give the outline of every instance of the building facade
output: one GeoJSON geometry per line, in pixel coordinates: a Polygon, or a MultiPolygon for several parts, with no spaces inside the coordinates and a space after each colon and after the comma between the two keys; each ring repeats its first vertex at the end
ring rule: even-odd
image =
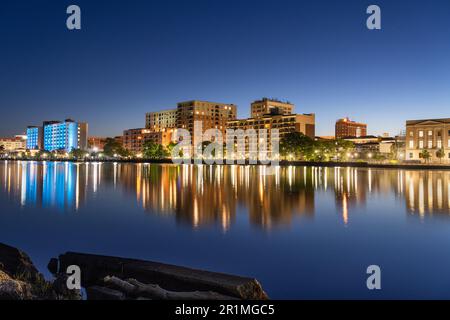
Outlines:
{"type": "Polygon", "coordinates": [[[262,117],[228,121],[227,128],[236,130],[240,129],[244,130],[251,129],[259,130],[257,129],[278,129],[280,139],[287,134],[293,132],[300,132],[313,139],[315,138],[315,114],[293,114],[291,115],[266,115],[262,117]]]}
{"type": "Polygon", "coordinates": [[[149,129],[140,128],[125,130],[123,134],[123,144],[124,148],[134,153],[138,154],[142,152],[144,147],[144,143],[148,141],[158,144],[166,146],[171,142],[172,135],[170,132],[166,132],[158,131],[160,132],[155,132],[149,129]]]}
{"type": "Polygon", "coordinates": [[[88,127],[87,123],[79,123],[67,118],[64,122],[60,121],[45,121],[42,127],[37,127],[31,126],[27,128],[27,149],[34,150],[42,149],[48,151],[53,151],[62,150],[69,152],[74,149],[87,149],[87,139],[88,127]]]}
{"type": "Polygon", "coordinates": [[[155,131],[164,131],[170,129],[175,129],[176,127],[177,113],[177,109],[166,110],[162,111],[146,113],[146,128],[155,131]]]}
{"type": "Polygon", "coordinates": [[[273,99],[263,98],[260,100],[258,100],[251,103],[251,118],[260,118],[266,115],[271,114],[276,114],[289,115],[294,112],[294,105],[288,102],[284,102],[273,99]]]}
{"type": "Polygon", "coordinates": [[[43,149],[43,131],[42,127],[32,126],[28,126],[26,132],[26,137],[27,135],[26,144],[26,149],[31,150],[38,150],[43,149]]]}
{"type": "Polygon", "coordinates": [[[395,138],[389,137],[364,136],[363,136],[359,137],[348,137],[343,139],[354,143],[355,149],[356,152],[364,154],[364,153],[371,154],[369,153],[380,154],[386,156],[394,152],[394,148],[397,143],[395,138]]]}
{"type": "Polygon", "coordinates": [[[13,151],[24,151],[26,148],[26,140],[19,136],[15,136],[17,137],[7,138],[0,138],[0,147],[2,147],[4,151],[12,152],[13,151]]]}
{"type": "Polygon", "coordinates": [[[194,128],[194,121],[202,121],[202,131],[214,128],[220,130],[224,135],[228,121],[236,119],[236,105],[222,103],[193,100],[184,102],[178,103],[177,107],[176,128],[182,128],[189,131],[193,140],[194,128]]]}
{"type": "Polygon", "coordinates": [[[425,149],[430,155],[429,161],[441,161],[443,160],[450,161],[450,118],[444,119],[407,120],[406,124],[406,160],[421,160],[423,159],[422,155],[425,149]],[[438,157],[438,152],[439,150],[443,157],[438,157]]]}
{"type": "Polygon", "coordinates": [[[352,121],[348,118],[344,118],[336,121],[335,128],[335,135],[336,139],[339,139],[353,137],[357,138],[366,136],[367,134],[367,124],[355,122],[356,121],[352,121]]]}

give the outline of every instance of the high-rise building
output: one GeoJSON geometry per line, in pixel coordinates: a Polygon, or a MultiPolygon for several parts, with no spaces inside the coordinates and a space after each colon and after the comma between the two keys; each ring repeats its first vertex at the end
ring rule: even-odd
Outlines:
{"type": "Polygon", "coordinates": [[[194,121],[201,121],[203,131],[214,128],[220,130],[224,135],[228,121],[236,119],[236,105],[222,103],[193,100],[192,101],[180,102],[177,106],[177,111],[176,128],[182,128],[188,130],[191,134],[192,139],[194,139],[193,135],[194,133],[194,121]]]}
{"type": "Polygon", "coordinates": [[[344,118],[336,121],[335,128],[335,135],[336,139],[348,138],[353,137],[357,137],[355,138],[366,136],[367,134],[367,124],[355,122],[356,121],[352,121],[348,118],[344,118]]]}
{"type": "Polygon", "coordinates": [[[87,123],[81,123],[75,122],[70,119],[68,119],[63,122],[59,121],[45,121],[42,128],[38,127],[27,127],[27,148],[33,150],[38,149],[42,149],[49,151],[63,150],[68,152],[74,149],[87,149],[87,135],[88,127],[87,123]]]}
{"type": "Polygon", "coordinates": [[[293,113],[294,109],[294,105],[289,102],[283,102],[275,99],[263,98],[260,100],[258,100],[251,103],[251,118],[259,118],[269,114],[277,114],[288,115],[293,113]]]}
{"type": "Polygon", "coordinates": [[[163,131],[176,128],[177,109],[166,110],[162,111],[146,113],[146,129],[149,129],[153,131],[163,131]]]}
{"type": "Polygon", "coordinates": [[[43,129],[42,127],[34,126],[28,126],[26,132],[27,137],[26,142],[26,149],[31,150],[39,150],[43,148],[43,129]]]}
{"type": "Polygon", "coordinates": [[[410,120],[406,121],[406,160],[418,160],[422,159],[424,150],[427,150],[430,157],[429,161],[435,161],[450,160],[450,118],[444,119],[436,119],[410,120]],[[437,156],[441,154],[441,158],[437,156]]]}

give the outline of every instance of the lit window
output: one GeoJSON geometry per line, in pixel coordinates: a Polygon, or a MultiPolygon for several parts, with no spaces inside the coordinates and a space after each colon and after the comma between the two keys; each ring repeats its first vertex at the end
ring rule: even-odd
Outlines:
{"type": "Polygon", "coordinates": [[[429,130],[428,132],[428,136],[432,136],[433,134],[432,130],[429,130]]]}
{"type": "Polygon", "coordinates": [[[437,148],[441,149],[442,147],[442,142],[443,141],[439,140],[437,142],[437,148]]]}
{"type": "Polygon", "coordinates": [[[414,148],[414,142],[415,141],[411,140],[409,142],[409,148],[412,149],[414,148]]]}
{"type": "Polygon", "coordinates": [[[424,145],[423,141],[419,141],[419,148],[422,149],[423,149],[424,145]]]}
{"type": "Polygon", "coordinates": [[[419,137],[423,137],[424,133],[423,131],[419,131],[419,137]]]}
{"type": "Polygon", "coordinates": [[[433,144],[433,143],[430,139],[428,142],[428,148],[432,148],[433,144]]]}

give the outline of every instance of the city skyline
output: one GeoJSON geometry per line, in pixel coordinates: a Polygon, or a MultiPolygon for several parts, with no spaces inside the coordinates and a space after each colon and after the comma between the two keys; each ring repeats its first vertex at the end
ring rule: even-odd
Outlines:
{"type": "Polygon", "coordinates": [[[382,30],[370,31],[365,26],[367,4],[360,1],[346,1],[343,5],[324,0],[316,3],[284,1],[280,4],[266,2],[226,3],[198,1],[194,4],[151,2],[126,6],[121,2],[111,3],[78,1],[83,17],[82,30],[70,32],[65,27],[67,1],[49,6],[38,15],[33,13],[37,7],[44,7],[46,2],[26,3],[5,2],[0,17],[0,34],[6,49],[1,53],[3,66],[0,85],[4,88],[0,104],[5,111],[0,136],[12,136],[23,132],[28,124],[39,123],[39,119],[76,118],[91,124],[91,136],[116,136],[127,128],[144,127],[144,113],[172,108],[177,102],[196,99],[234,103],[238,106],[238,118],[249,118],[249,104],[264,95],[295,103],[297,113],[316,113],[317,135],[332,135],[336,119],[348,117],[368,124],[370,134],[380,135],[385,132],[395,135],[404,128],[407,119],[446,118],[445,109],[450,103],[450,94],[445,86],[450,82],[448,56],[450,52],[446,31],[450,26],[449,2],[436,0],[429,3],[376,1],[382,11],[382,30]],[[187,17],[196,23],[182,24],[187,17]]]}

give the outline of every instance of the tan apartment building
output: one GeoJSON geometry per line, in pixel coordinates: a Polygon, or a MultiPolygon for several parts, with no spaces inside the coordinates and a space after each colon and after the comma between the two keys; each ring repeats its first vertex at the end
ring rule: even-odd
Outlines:
{"type": "Polygon", "coordinates": [[[367,135],[367,124],[358,122],[352,121],[347,117],[347,118],[340,119],[336,121],[335,128],[335,135],[336,139],[339,139],[353,137],[359,138],[357,137],[363,137],[367,135]]]}
{"type": "Polygon", "coordinates": [[[406,121],[406,160],[418,160],[422,159],[421,153],[422,155],[423,150],[427,150],[431,156],[430,160],[433,161],[450,160],[450,118],[443,119],[410,120],[406,121]],[[438,150],[444,150],[444,156],[442,159],[438,158],[436,154],[438,150]]]}
{"type": "Polygon", "coordinates": [[[291,115],[266,115],[259,118],[252,118],[228,121],[227,128],[236,130],[239,129],[245,130],[250,129],[279,129],[280,140],[285,135],[292,132],[300,132],[313,139],[315,138],[315,114],[293,114],[291,115]]]}
{"type": "Polygon", "coordinates": [[[196,100],[181,102],[177,104],[176,128],[180,128],[187,129],[193,138],[194,126],[194,121],[202,121],[202,131],[214,128],[219,129],[224,135],[228,121],[236,119],[236,105],[223,103],[211,102],[196,100]]]}
{"type": "Polygon", "coordinates": [[[176,127],[177,113],[177,109],[171,109],[167,110],[146,113],[146,128],[155,131],[164,131],[168,129],[175,129],[176,127]]]}
{"type": "Polygon", "coordinates": [[[153,143],[160,144],[165,146],[169,144],[172,136],[170,132],[155,132],[149,129],[141,128],[137,128],[135,129],[125,130],[123,134],[123,144],[124,148],[132,152],[136,153],[140,153],[143,151],[144,143],[147,141],[152,141],[153,143]]]}
{"type": "Polygon", "coordinates": [[[257,100],[251,103],[251,118],[259,118],[265,115],[270,114],[279,114],[288,115],[293,113],[294,109],[294,105],[288,102],[284,102],[274,99],[262,98],[261,100],[257,100]]]}
{"type": "Polygon", "coordinates": [[[5,151],[18,151],[25,150],[26,148],[26,139],[20,136],[15,136],[17,137],[7,138],[0,138],[0,146],[3,147],[4,152],[5,151]]]}

